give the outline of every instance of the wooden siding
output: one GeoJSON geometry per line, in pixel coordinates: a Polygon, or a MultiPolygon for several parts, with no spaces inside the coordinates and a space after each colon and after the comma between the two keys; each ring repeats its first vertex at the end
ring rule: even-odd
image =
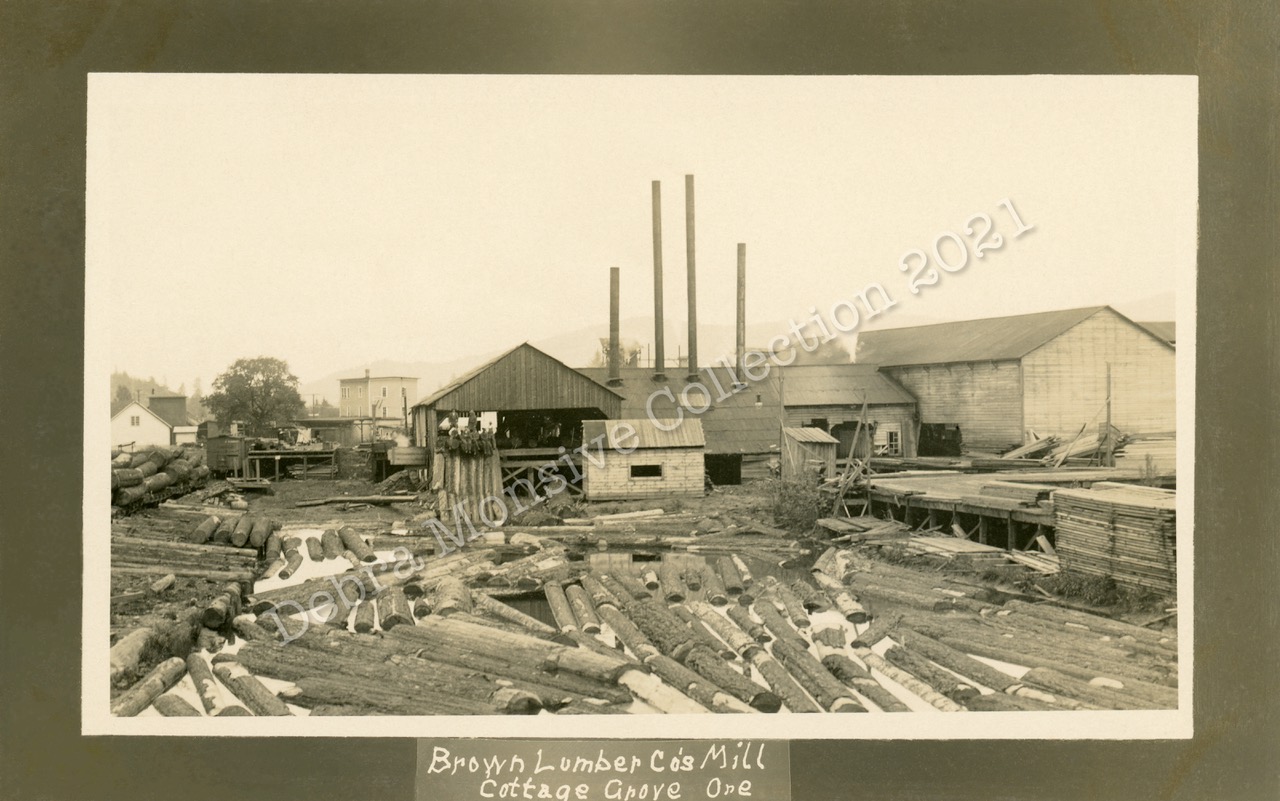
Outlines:
{"type": "Polygon", "coordinates": [[[704,491],[704,451],[700,448],[673,448],[669,449],[641,449],[627,455],[611,449],[603,452],[603,466],[598,466],[589,457],[583,460],[583,487],[586,497],[591,500],[611,500],[653,498],[677,496],[701,496],[704,491]],[[648,465],[662,464],[663,474],[660,478],[631,478],[630,471],[631,465],[648,465]]]}
{"type": "MultiPolygon", "coordinates": [[[[826,419],[830,428],[847,423],[856,425],[861,414],[861,404],[838,406],[787,406],[785,426],[792,427],[808,426],[813,419],[826,419]]],[[[913,406],[907,405],[896,404],[892,405],[868,405],[868,421],[883,423],[897,423],[901,426],[903,457],[914,458],[917,454],[915,410],[913,406]]]]}
{"type": "Polygon", "coordinates": [[[1108,362],[1112,363],[1112,423],[1126,434],[1175,431],[1175,350],[1142,328],[1107,308],[1025,356],[1022,361],[1024,388],[1024,426],[1043,435],[1073,436],[1085,423],[1092,432],[1105,420],[1106,376],[1108,362]]]}
{"type": "MultiPolygon", "coordinates": [[[[960,426],[964,447],[980,449],[994,449],[1022,443],[1020,370],[1018,361],[1009,360],[920,367],[883,368],[917,398],[921,422],[955,424],[960,426]]],[[[903,425],[904,447],[916,448],[915,425],[903,425]]]]}
{"type": "Polygon", "coordinates": [[[507,353],[452,390],[432,400],[431,405],[440,410],[516,411],[523,410],[593,408],[598,409],[608,418],[621,418],[622,397],[531,346],[523,345],[507,353]]]}

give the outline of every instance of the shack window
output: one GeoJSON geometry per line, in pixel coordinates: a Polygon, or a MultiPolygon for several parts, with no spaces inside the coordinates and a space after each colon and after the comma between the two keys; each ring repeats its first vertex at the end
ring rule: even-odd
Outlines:
{"type": "Polygon", "coordinates": [[[876,452],[887,455],[901,455],[901,423],[885,423],[875,426],[875,438],[876,452]]]}
{"type": "Polygon", "coordinates": [[[633,478],[661,478],[663,474],[662,464],[644,464],[642,465],[632,465],[630,468],[630,476],[633,478]]]}

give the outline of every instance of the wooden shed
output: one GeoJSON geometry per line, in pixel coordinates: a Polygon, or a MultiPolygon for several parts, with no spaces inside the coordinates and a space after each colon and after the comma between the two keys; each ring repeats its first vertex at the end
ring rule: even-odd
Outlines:
{"type": "Polygon", "coordinates": [[[784,479],[801,480],[807,477],[817,478],[819,476],[833,477],[837,471],[837,450],[841,440],[818,428],[799,428],[787,427],[782,429],[781,475],[784,479]]]}
{"type": "Polygon", "coordinates": [[[704,451],[705,441],[701,421],[696,418],[661,426],[646,418],[617,420],[588,420],[583,424],[583,490],[588,500],[614,500],[703,495],[705,483],[704,451]]]}
{"type": "Polygon", "coordinates": [[[563,457],[568,450],[570,459],[577,461],[571,450],[582,442],[582,421],[622,418],[622,395],[525,342],[479,366],[422,399],[412,409],[413,444],[434,453],[438,448],[440,427],[454,412],[465,418],[479,417],[482,428],[493,428],[496,446],[501,452],[504,482],[520,474],[527,474],[563,457]]]}
{"type": "Polygon", "coordinates": [[[917,398],[921,422],[959,425],[965,447],[981,450],[999,450],[1031,441],[1027,432],[1070,439],[1084,427],[1093,432],[1105,421],[1108,365],[1112,376],[1111,407],[1113,425],[1126,434],[1170,433],[1175,430],[1175,350],[1169,342],[1107,306],[1092,307],[959,322],[862,332],[858,336],[857,361],[878,365],[917,398]]]}

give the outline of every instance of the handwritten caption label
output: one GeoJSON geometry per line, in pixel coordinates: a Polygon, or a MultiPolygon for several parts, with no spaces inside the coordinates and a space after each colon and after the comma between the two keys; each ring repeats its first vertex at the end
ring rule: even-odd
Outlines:
{"type": "Polygon", "coordinates": [[[419,741],[416,796],[422,801],[441,799],[554,799],[558,801],[702,801],[710,799],[764,799],[768,801],[790,801],[789,749],[786,741],[732,740],[698,741],[660,740],[582,741],[428,739],[419,741]]]}

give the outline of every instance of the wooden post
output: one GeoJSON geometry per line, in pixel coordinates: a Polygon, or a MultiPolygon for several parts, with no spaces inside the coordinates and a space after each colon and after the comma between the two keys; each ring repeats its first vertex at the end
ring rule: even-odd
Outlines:
{"type": "Polygon", "coordinates": [[[987,516],[983,514],[979,513],[978,530],[978,542],[983,545],[988,544],[989,525],[987,516]]]}

